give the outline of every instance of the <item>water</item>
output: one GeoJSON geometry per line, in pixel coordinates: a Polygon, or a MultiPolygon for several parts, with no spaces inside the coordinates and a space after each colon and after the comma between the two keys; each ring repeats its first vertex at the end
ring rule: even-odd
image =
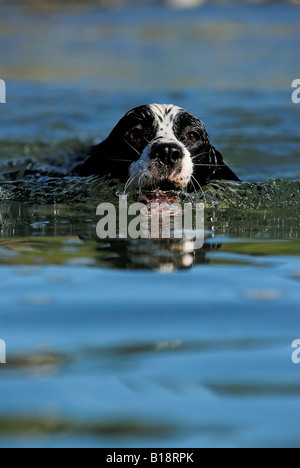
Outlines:
{"type": "Polygon", "coordinates": [[[7,105],[1,106],[0,151],[0,338],[7,342],[7,364],[0,367],[1,406],[0,445],[14,447],[92,447],[211,447],[272,446],[299,447],[299,366],[292,363],[292,341],[300,338],[299,307],[299,246],[300,232],[299,107],[291,102],[291,83],[299,74],[299,7],[285,4],[224,6],[209,5],[190,11],[172,10],[156,3],[104,8],[92,6],[47,12],[4,7],[0,21],[3,50],[0,73],[8,85],[7,105]],[[170,102],[185,107],[204,121],[213,142],[244,182],[240,183],[212,183],[197,195],[205,205],[205,245],[195,252],[189,240],[100,241],[96,235],[96,206],[105,200],[118,205],[117,191],[122,189],[118,182],[69,176],[70,163],[88,144],[103,139],[123,114],[136,105],[152,102],[170,102]]]}

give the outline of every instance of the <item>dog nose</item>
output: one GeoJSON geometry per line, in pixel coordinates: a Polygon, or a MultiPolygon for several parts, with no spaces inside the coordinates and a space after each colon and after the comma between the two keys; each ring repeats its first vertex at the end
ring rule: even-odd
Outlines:
{"type": "Polygon", "coordinates": [[[167,165],[172,165],[176,164],[179,160],[183,159],[183,151],[181,147],[175,143],[171,143],[167,144],[160,143],[160,144],[155,145],[150,154],[151,159],[157,159],[161,161],[163,163],[167,165]]]}

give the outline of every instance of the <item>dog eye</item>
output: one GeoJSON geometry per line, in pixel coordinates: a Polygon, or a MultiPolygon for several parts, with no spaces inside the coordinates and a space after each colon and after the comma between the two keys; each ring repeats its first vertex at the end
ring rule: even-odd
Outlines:
{"type": "Polygon", "coordinates": [[[133,130],[129,132],[129,136],[130,140],[134,141],[135,140],[136,140],[142,136],[142,131],[139,129],[133,129],[133,130]]]}
{"type": "Polygon", "coordinates": [[[195,142],[200,140],[200,137],[198,133],[194,132],[188,132],[185,136],[185,137],[188,141],[195,142]]]}

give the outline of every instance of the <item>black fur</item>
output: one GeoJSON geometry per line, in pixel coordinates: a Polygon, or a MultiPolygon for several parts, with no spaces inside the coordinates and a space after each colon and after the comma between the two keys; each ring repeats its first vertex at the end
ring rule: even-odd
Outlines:
{"type": "MultiPolygon", "coordinates": [[[[154,138],[160,124],[160,118],[156,117],[149,106],[141,106],[127,113],[114,128],[106,140],[90,149],[90,156],[73,171],[82,176],[97,175],[102,176],[109,175],[114,178],[118,178],[122,182],[126,182],[129,177],[129,170],[131,163],[138,160],[145,149],[154,138]]],[[[193,175],[199,185],[203,186],[211,180],[219,180],[223,179],[236,181],[240,180],[224,162],[221,153],[212,146],[204,125],[200,120],[181,109],[172,120],[174,134],[177,140],[183,144],[189,152],[193,162],[193,175]],[[188,141],[185,136],[190,132],[196,133],[197,141],[188,141]]],[[[162,190],[173,188],[166,180],[158,185],[162,190]]],[[[187,190],[191,192],[195,190],[195,180],[193,184],[189,183],[187,190]]]]}

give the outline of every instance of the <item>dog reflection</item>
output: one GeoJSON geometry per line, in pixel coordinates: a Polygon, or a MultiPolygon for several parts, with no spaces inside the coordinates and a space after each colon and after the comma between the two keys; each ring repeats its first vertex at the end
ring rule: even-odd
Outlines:
{"type": "Polygon", "coordinates": [[[123,240],[121,239],[104,244],[101,240],[98,250],[107,252],[106,260],[110,262],[112,267],[126,269],[153,270],[167,273],[178,270],[186,269],[190,269],[197,265],[210,263],[207,257],[207,253],[220,248],[220,245],[215,244],[205,243],[201,249],[194,249],[194,240],[190,239],[152,240],[123,240]]]}

